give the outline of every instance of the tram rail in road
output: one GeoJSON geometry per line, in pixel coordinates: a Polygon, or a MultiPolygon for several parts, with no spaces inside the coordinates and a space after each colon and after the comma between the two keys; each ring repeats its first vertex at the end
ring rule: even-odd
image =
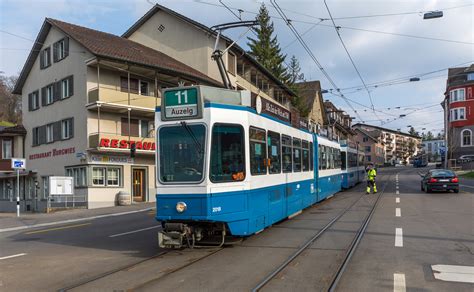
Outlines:
{"type": "MultiPolygon", "coordinates": [[[[251,290],[255,292],[259,291],[272,280],[292,262],[297,258],[323,234],[354,206],[366,195],[361,195],[357,200],[346,208],[328,223],[312,237],[308,240],[285,261],[268,275],[251,290]]],[[[391,174],[390,174],[384,185],[382,191],[378,193],[375,203],[373,204],[369,213],[363,221],[363,222],[357,233],[346,252],[345,257],[332,279],[329,290],[334,292],[352,256],[357,248],[375,211],[381,197],[384,193],[387,186],[390,182],[391,174]]]]}

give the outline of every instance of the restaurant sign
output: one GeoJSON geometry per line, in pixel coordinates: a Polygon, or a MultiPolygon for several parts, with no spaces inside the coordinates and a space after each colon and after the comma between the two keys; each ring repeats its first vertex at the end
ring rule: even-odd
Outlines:
{"type": "Polygon", "coordinates": [[[136,144],[135,145],[137,150],[154,151],[156,150],[156,146],[155,142],[148,142],[136,141],[130,140],[130,141],[122,139],[123,140],[115,139],[101,138],[99,143],[99,147],[104,148],[125,149],[130,149],[130,145],[136,144]]]}
{"type": "Polygon", "coordinates": [[[255,106],[257,113],[261,114],[260,113],[269,115],[285,122],[290,123],[291,123],[291,115],[290,111],[283,107],[266,99],[259,96],[257,96],[255,102],[255,106]]]}

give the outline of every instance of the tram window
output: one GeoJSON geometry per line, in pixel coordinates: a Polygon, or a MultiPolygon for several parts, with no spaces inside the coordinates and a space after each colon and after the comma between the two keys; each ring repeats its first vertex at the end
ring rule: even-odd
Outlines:
{"type": "Polygon", "coordinates": [[[321,154],[321,168],[319,169],[324,170],[327,168],[327,159],[326,146],[320,146],[321,154]]]}
{"type": "Polygon", "coordinates": [[[249,134],[250,140],[249,138],[250,148],[250,170],[252,175],[259,175],[266,174],[266,159],[267,155],[266,151],[267,151],[265,142],[266,136],[265,130],[252,127],[250,127],[249,134]]]}
{"type": "Polygon", "coordinates": [[[267,136],[268,158],[269,156],[269,173],[272,174],[280,173],[281,171],[281,159],[280,134],[274,132],[268,131],[267,136]]]}
{"type": "Polygon", "coordinates": [[[324,169],[322,167],[322,147],[324,146],[318,145],[318,169],[320,170],[324,169]]]}
{"type": "Polygon", "coordinates": [[[309,165],[310,161],[309,148],[309,142],[303,140],[302,143],[302,170],[305,171],[309,171],[310,167],[309,165]]]}
{"type": "Polygon", "coordinates": [[[329,157],[328,169],[334,169],[334,148],[329,147],[329,153],[328,157],[329,157]]]}
{"type": "Polygon", "coordinates": [[[345,151],[341,152],[341,169],[344,170],[347,168],[347,163],[346,156],[347,152],[343,152],[345,151]]]}
{"type": "Polygon", "coordinates": [[[288,172],[292,172],[292,156],[291,137],[284,135],[282,135],[282,160],[283,172],[288,173],[288,172]]]}
{"type": "Polygon", "coordinates": [[[310,142],[310,170],[313,171],[314,167],[314,155],[313,142],[310,142]]]}
{"type": "Polygon", "coordinates": [[[222,182],[241,181],[245,179],[245,171],[244,136],[244,131],[241,125],[223,124],[215,124],[212,131],[211,157],[210,160],[210,180],[213,182],[222,182]]]}
{"type": "Polygon", "coordinates": [[[349,153],[349,166],[350,168],[357,167],[357,154],[353,153],[349,153]]]}
{"type": "Polygon", "coordinates": [[[159,168],[159,177],[160,181],[165,183],[182,182],[199,182],[203,179],[204,153],[205,145],[206,129],[204,125],[198,125],[194,124],[188,125],[184,126],[182,125],[176,126],[169,126],[161,128],[159,132],[159,168]]]}
{"type": "Polygon", "coordinates": [[[293,138],[293,171],[296,172],[300,172],[301,170],[302,159],[301,150],[301,140],[296,138],[293,138]]]}

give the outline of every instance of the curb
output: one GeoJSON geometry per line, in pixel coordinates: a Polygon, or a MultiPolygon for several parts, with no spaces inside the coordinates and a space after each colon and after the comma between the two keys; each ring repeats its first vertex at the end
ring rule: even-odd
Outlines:
{"type": "Polygon", "coordinates": [[[87,221],[104,218],[118,216],[126,215],[143,212],[150,211],[155,209],[155,207],[149,207],[151,208],[139,209],[141,210],[127,211],[125,212],[108,214],[100,215],[89,217],[73,219],[64,220],[44,223],[42,223],[31,225],[14,227],[8,228],[0,229],[0,233],[22,230],[49,226],[62,224],[69,223],[79,222],[83,221],[87,221]]]}

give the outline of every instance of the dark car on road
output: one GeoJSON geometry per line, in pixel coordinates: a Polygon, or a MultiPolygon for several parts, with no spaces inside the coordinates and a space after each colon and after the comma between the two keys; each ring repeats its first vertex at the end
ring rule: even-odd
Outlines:
{"type": "Polygon", "coordinates": [[[452,190],[456,193],[460,192],[459,191],[459,179],[453,171],[444,169],[433,169],[423,176],[421,183],[421,190],[429,193],[433,191],[448,191],[452,190]]]}

